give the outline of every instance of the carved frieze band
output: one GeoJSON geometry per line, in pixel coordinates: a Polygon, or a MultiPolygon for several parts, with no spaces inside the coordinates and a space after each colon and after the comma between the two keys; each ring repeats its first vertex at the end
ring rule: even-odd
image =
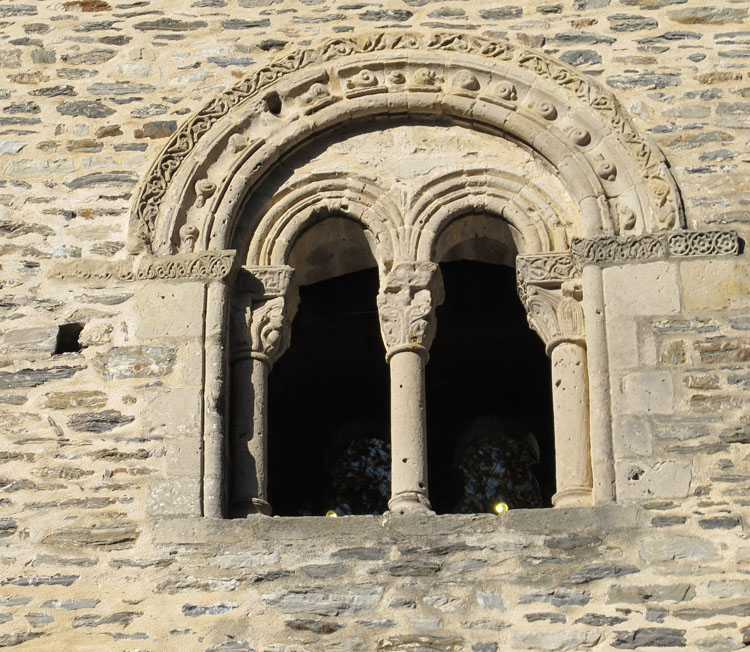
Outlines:
{"type": "MultiPolygon", "coordinates": [[[[425,35],[410,33],[381,32],[371,36],[335,38],[318,47],[298,50],[257,70],[211,101],[175,132],[151,168],[135,202],[134,209],[137,237],[143,246],[150,247],[156,223],[169,187],[183,163],[212,126],[236,107],[248,101],[255,101],[267,106],[278,103],[279,98],[271,93],[271,86],[284,77],[314,65],[336,62],[351,56],[391,51],[420,51],[470,55],[494,61],[506,61],[548,81],[601,117],[615,136],[631,154],[635,165],[643,179],[659,228],[668,229],[678,223],[681,209],[674,182],[658,150],[636,131],[612,94],[572,68],[543,54],[517,47],[508,42],[455,33],[425,35]]],[[[385,77],[366,67],[345,64],[336,74],[332,67],[312,84],[299,99],[300,111],[307,114],[340,101],[370,94],[410,91],[425,93],[452,93],[516,109],[517,91],[511,79],[501,81],[490,93],[471,70],[460,70],[450,79],[444,79],[430,68],[390,70],[385,77]],[[328,84],[330,74],[340,77],[341,95],[328,84]]],[[[558,109],[550,102],[540,102],[533,111],[547,123],[558,119],[558,109]]],[[[584,127],[577,127],[569,134],[572,144],[583,148],[591,142],[591,135],[584,127]]],[[[216,189],[214,183],[198,181],[204,185],[195,188],[197,207],[201,207],[216,189]]],[[[596,173],[605,181],[613,181],[617,174],[617,167],[610,161],[599,166],[596,173]]],[[[195,233],[187,233],[184,245],[187,249],[195,239],[195,233]]]]}
{"type": "Polygon", "coordinates": [[[573,238],[571,252],[579,265],[592,264],[616,264],[627,261],[646,261],[672,257],[717,256],[738,255],[740,246],[738,234],[733,231],[682,231],[673,233],[617,237],[613,236],[591,239],[573,238]]]}
{"type": "Polygon", "coordinates": [[[237,271],[237,258],[235,250],[223,250],[161,256],[146,255],[115,261],[83,260],[59,264],[51,269],[49,276],[55,279],[81,281],[100,281],[115,280],[119,281],[166,280],[218,280],[231,278],[237,271]]]}

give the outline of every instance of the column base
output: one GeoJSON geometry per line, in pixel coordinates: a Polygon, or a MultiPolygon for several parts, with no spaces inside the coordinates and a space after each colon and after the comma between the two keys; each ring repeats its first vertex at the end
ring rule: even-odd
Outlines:
{"type": "Polygon", "coordinates": [[[552,503],[554,507],[593,506],[593,492],[591,487],[581,486],[574,486],[568,487],[556,493],[552,498],[552,503]]]}
{"type": "Polygon", "coordinates": [[[253,498],[247,501],[237,502],[232,505],[232,516],[235,518],[243,518],[258,514],[267,516],[271,516],[272,512],[271,505],[265,500],[257,498],[253,498]]]}
{"type": "Polygon", "coordinates": [[[418,492],[402,492],[393,496],[388,503],[389,511],[393,514],[434,514],[429,500],[425,494],[418,492]]]}

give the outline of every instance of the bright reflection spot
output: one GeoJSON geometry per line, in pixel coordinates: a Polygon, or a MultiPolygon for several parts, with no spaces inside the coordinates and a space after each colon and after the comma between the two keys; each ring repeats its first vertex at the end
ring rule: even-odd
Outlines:
{"type": "Polygon", "coordinates": [[[503,502],[499,502],[495,504],[494,509],[497,514],[499,514],[505,512],[509,510],[509,507],[507,503],[503,502]]]}
{"type": "Polygon", "coordinates": [[[338,517],[338,515],[336,511],[334,510],[328,510],[326,513],[326,517],[338,517]]]}

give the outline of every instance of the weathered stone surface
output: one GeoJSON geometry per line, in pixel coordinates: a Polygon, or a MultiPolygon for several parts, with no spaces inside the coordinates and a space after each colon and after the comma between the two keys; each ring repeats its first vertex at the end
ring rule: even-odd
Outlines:
{"type": "Polygon", "coordinates": [[[629,14],[612,14],[607,17],[610,24],[610,29],[615,32],[625,32],[638,31],[646,29],[656,29],[659,23],[651,17],[629,14]]]}
{"type": "Polygon", "coordinates": [[[41,407],[53,409],[62,409],[86,407],[93,408],[103,407],[107,402],[107,394],[97,390],[84,390],[80,391],[58,392],[51,392],[46,394],[41,407]]]}
{"type": "Polygon", "coordinates": [[[280,609],[283,613],[292,614],[304,613],[325,616],[336,616],[348,614],[356,614],[372,611],[380,600],[383,594],[383,587],[371,586],[367,587],[352,587],[345,591],[326,592],[315,588],[297,588],[278,591],[262,595],[261,599],[268,605],[280,609]]]}
{"type": "Polygon", "coordinates": [[[239,606],[235,603],[230,603],[220,602],[210,605],[196,605],[187,603],[182,606],[182,612],[185,616],[193,618],[206,615],[221,615],[229,612],[239,606]]]}
{"type": "Polygon", "coordinates": [[[583,584],[608,577],[615,577],[639,572],[638,568],[634,566],[602,563],[586,566],[578,570],[567,578],[566,582],[573,584],[583,584]]]}
{"type": "Polygon", "coordinates": [[[388,637],[378,641],[376,649],[391,652],[405,652],[408,650],[428,650],[438,652],[451,652],[463,649],[463,639],[457,637],[445,636],[436,636],[424,634],[418,635],[412,635],[406,634],[388,637]]]}
{"type": "Polygon", "coordinates": [[[115,110],[99,101],[80,100],[68,102],[58,105],[57,110],[60,114],[76,117],[85,117],[94,119],[107,117],[115,113],[115,110]]]}
{"type": "Polygon", "coordinates": [[[724,24],[736,22],[740,22],[747,17],[747,9],[741,8],[723,8],[707,6],[698,7],[684,8],[670,10],[668,13],[669,18],[676,22],[686,24],[724,24]]]}
{"type": "Polygon", "coordinates": [[[562,652],[572,650],[591,649],[599,643],[601,636],[595,632],[580,632],[579,631],[533,632],[511,635],[510,644],[513,649],[562,652]]]}
{"type": "Polygon", "coordinates": [[[115,410],[107,410],[99,412],[79,413],[71,415],[68,421],[68,425],[72,430],[80,432],[105,432],[129,423],[134,422],[135,416],[125,415],[115,410]]]}
{"type": "Polygon", "coordinates": [[[198,29],[207,27],[208,24],[204,21],[188,21],[169,18],[160,18],[155,20],[139,22],[134,25],[135,29],[143,31],[178,32],[189,31],[193,31],[198,29]]]}
{"type": "Polygon", "coordinates": [[[588,591],[573,589],[557,588],[547,591],[528,590],[520,593],[519,600],[519,604],[527,604],[539,602],[548,603],[556,606],[571,605],[585,606],[591,601],[592,597],[588,591]]]}
{"type": "Polygon", "coordinates": [[[57,326],[41,326],[35,327],[9,330],[4,333],[0,342],[0,353],[9,354],[51,354],[55,352],[58,334],[58,330],[57,326]]]}
{"type": "Polygon", "coordinates": [[[82,366],[70,366],[60,365],[48,368],[32,369],[28,368],[15,372],[0,371],[0,389],[6,389],[20,387],[35,387],[51,381],[70,378],[86,367],[82,366]]]}
{"type": "Polygon", "coordinates": [[[138,537],[138,532],[134,523],[122,523],[108,526],[74,527],[59,528],[45,536],[43,540],[44,544],[77,547],[99,547],[109,549],[122,549],[133,545],[138,537]]]}
{"type": "Polygon", "coordinates": [[[685,559],[690,560],[704,560],[708,561],[718,559],[714,547],[710,540],[687,536],[670,536],[666,537],[658,536],[642,542],[640,546],[640,557],[648,562],[667,562],[685,559]]]}
{"type": "Polygon", "coordinates": [[[649,627],[631,631],[617,631],[616,636],[612,644],[616,649],[634,649],[642,647],[686,647],[684,629],[649,627]]]}
{"type": "Polygon", "coordinates": [[[176,353],[173,348],[158,346],[132,346],[130,347],[115,347],[97,357],[94,362],[94,367],[102,376],[106,380],[129,378],[148,378],[165,376],[173,370],[176,360],[176,353]]]}
{"type": "Polygon", "coordinates": [[[681,602],[693,599],[696,594],[694,587],[690,584],[680,583],[671,585],[648,585],[644,586],[628,585],[614,585],[609,588],[608,597],[608,602],[612,603],[621,602],[628,603],[672,601],[681,602]]]}
{"type": "Polygon", "coordinates": [[[93,628],[105,625],[118,625],[126,627],[132,623],[137,618],[143,615],[143,612],[125,611],[120,611],[107,616],[101,616],[92,614],[78,615],[73,619],[72,628],[89,627],[93,628]]]}

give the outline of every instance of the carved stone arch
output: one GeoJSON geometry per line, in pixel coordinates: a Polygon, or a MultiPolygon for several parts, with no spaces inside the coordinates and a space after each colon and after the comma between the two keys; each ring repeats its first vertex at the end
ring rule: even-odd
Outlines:
{"type": "Polygon", "coordinates": [[[585,227],[577,205],[570,199],[565,203],[554,197],[539,183],[532,179],[527,179],[507,170],[480,168],[460,168],[437,176],[418,190],[409,207],[405,221],[413,226],[408,250],[419,260],[435,260],[435,247],[444,230],[453,220],[472,213],[487,213],[499,217],[510,225],[518,253],[567,250],[573,237],[582,236],[585,231],[611,233],[615,230],[606,213],[597,213],[595,217],[607,221],[585,227]]]}
{"type": "Polygon", "coordinates": [[[545,158],[562,178],[581,209],[586,238],[602,234],[592,226],[612,222],[615,234],[648,233],[682,226],[683,218],[676,186],[660,151],[635,129],[611,93],[568,66],[542,54],[506,42],[458,34],[422,34],[381,32],[376,35],[329,40],[319,47],[299,50],[254,72],[208,104],[174,134],[148,174],[136,196],[131,222],[129,250],[171,253],[180,246],[181,228],[196,251],[232,248],[236,222],[255,186],[280,157],[329,128],[379,116],[436,117],[515,138],[545,158]]]}
{"type": "Polygon", "coordinates": [[[398,249],[398,233],[403,221],[399,209],[390,197],[386,187],[375,179],[366,178],[360,175],[326,174],[318,173],[297,178],[293,185],[283,188],[281,193],[254,201],[248,212],[256,220],[242,223],[233,239],[241,251],[247,251],[246,261],[247,265],[289,265],[289,257],[297,239],[317,222],[329,217],[342,217],[359,223],[365,231],[374,259],[382,265],[392,261],[398,249]]]}

